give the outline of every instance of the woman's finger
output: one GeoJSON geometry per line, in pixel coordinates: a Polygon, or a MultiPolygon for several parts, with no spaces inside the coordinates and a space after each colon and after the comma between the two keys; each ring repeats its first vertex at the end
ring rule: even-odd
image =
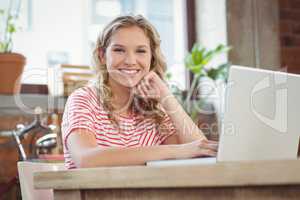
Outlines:
{"type": "Polygon", "coordinates": [[[146,93],[148,98],[154,98],[154,99],[159,97],[159,91],[158,93],[155,87],[156,86],[153,86],[145,79],[140,82],[140,83],[142,90],[143,88],[144,93],[146,93]]]}
{"type": "Polygon", "coordinates": [[[142,82],[144,86],[147,90],[152,90],[152,87],[148,79],[144,79],[142,82]]]}
{"type": "Polygon", "coordinates": [[[215,151],[219,150],[218,149],[218,145],[216,144],[205,144],[200,147],[202,148],[209,149],[215,151]]]}
{"type": "Polygon", "coordinates": [[[140,84],[136,86],[138,87],[137,88],[139,95],[140,96],[144,98],[146,97],[146,94],[142,88],[140,84]]]}
{"type": "Polygon", "coordinates": [[[204,141],[200,143],[199,142],[199,147],[204,149],[208,149],[213,151],[217,151],[218,149],[218,143],[213,142],[209,141],[204,141]]]}
{"type": "Polygon", "coordinates": [[[219,142],[217,141],[205,139],[200,141],[202,142],[200,143],[213,144],[219,144],[219,142]]]}
{"type": "Polygon", "coordinates": [[[144,82],[145,81],[141,81],[139,85],[141,90],[142,90],[145,95],[145,98],[149,96],[149,91],[144,82]]]}
{"type": "Polygon", "coordinates": [[[152,71],[148,73],[144,78],[144,80],[147,80],[149,82],[153,81],[153,80],[155,77],[155,72],[152,71]]]}
{"type": "Polygon", "coordinates": [[[217,152],[207,149],[202,149],[204,150],[201,150],[200,154],[201,152],[201,156],[209,156],[216,157],[217,156],[217,152]]]}
{"type": "Polygon", "coordinates": [[[156,86],[151,84],[146,79],[145,81],[145,85],[147,88],[150,94],[151,98],[155,98],[153,99],[159,98],[160,94],[160,93],[156,86]]]}
{"type": "Polygon", "coordinates": [[[217,141],[212,140],[208,140],[208,143],[215,144],[219,144],[219,142],[217,141]]]}
{"type": "Polygon", "coordinates": [[[146,80],[142,80],[140,83],[141,86],[145,93],[146,91],[148,93],[149,90],[151,90],[151,87],[148,86],[146,82],[146,80]]]}

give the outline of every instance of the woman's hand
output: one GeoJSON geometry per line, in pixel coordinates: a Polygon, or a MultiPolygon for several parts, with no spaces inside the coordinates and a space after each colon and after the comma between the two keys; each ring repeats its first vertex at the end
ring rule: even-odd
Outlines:
{"type": "Polygon", "coordinates": [[[209,156],[214,157],[217,155],[218,147],[218,142],[210,140],[204,139],[199,139],[201,140],[197,140],[190,143],[182,144],[178,145],[178,150],[177,159],[182,159],[189,158],[200,157],[209,156]]]}
{"type": "Polygon", "coordinates": [[[175,97],[169,90],[167,86],[164,82],[155,72],[152,71],[147,74],[143,78],[134,89],[135,94],[139,95],[146,100],[149,99],[156,99],[164,109],[166,113],[171,119],[175,127],[178,134],[178,142],[183,145],[179,148],[181,158],[185,158],[207,156],[214,156],[216,155],[218,143],[213,141],[208,141],[202,132],[188,115],[182,107],[175,97]]]}
{"type": "Polygon", "coordinates": [[[170,94],[169,90],[167,86],[164,82],[155,72],[151,71],[149,73],[145,75],[145,76],[139,83],[135,88],[135,90],[136,94],[146,99],[155,99],[159,101],[163,100],[162,99],[170,94]]]}

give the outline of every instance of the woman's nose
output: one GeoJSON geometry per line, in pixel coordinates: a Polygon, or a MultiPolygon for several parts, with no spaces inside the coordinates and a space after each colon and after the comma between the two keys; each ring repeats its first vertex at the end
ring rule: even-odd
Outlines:
{"type": "Polygon", "coordinates": [[[131,65],[137,64],[136,63],[136,57],[134,53],[133,52],[129,52],[129,54],[128,52],[125,58],[125,63],[131,65]]]}

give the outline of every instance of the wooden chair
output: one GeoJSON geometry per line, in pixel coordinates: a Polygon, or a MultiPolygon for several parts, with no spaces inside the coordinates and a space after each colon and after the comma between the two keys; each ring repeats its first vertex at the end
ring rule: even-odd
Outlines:
{"type": "Polygon", "coordinates": [[[85,85],[96,76],[95,75],[94,71],[91,68],[90,66],[77,65],[73,65],[63,64],[61,66],[62,72],[62,76],[64,88],[64,96],[68,96],[76,89],[85,85]]]}
{"type": "Polygon", "coordinates": [[[65,166],[64,163],[50,162],[39,162],[25,161],[21,161],[19,162],[18,163],[18,170],[21,189],[22,199],[25,200],[52,200],[53,198],[53,191],[51,190],[38,190],[34,188],[33,181],[33,175],[35,172],[46,171],[52,171],[65,170],[65,166]]]}

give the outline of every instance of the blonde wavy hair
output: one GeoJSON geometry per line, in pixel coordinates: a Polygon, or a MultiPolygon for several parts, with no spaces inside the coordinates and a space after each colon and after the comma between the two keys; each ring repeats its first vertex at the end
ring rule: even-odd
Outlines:
{"type": "MultiPolygon", "coordinates": [[[[110,40],[113,34],[117,32],[120,29],[129,27],[136,26],[142,29],[150,41],[150,47],[152,55],[150,71],[153,71],[158,74],[161,79],[164,80],[164,74],[166,70],[166,63],[161,51],[160,44],[161,42],[159,34],[151,23],[141,15],[124,15],[116,18],[107,25],[99,36],[97,42],[96,46],[93,53],[95,68],[97,75],[96,82],[96,86],[98,94],[100,101],[106,110],[109,111],[109,117],[115,122],[117,122],[113,114],[114,108],[110,100],[113,95],[111,90],[108,84],[108,80],[109,76],[107,70],[106,64],[101,64],[99,54],[101,50],[105,52],[110,43],[110,40]]],[[[163,119],[164,113],[158,102],[154,99],[150,99],[146,100],[134,95],[132,108],[134,113],[138,113],[145,118],[152,118],[159,123],[163,119]]]]}

